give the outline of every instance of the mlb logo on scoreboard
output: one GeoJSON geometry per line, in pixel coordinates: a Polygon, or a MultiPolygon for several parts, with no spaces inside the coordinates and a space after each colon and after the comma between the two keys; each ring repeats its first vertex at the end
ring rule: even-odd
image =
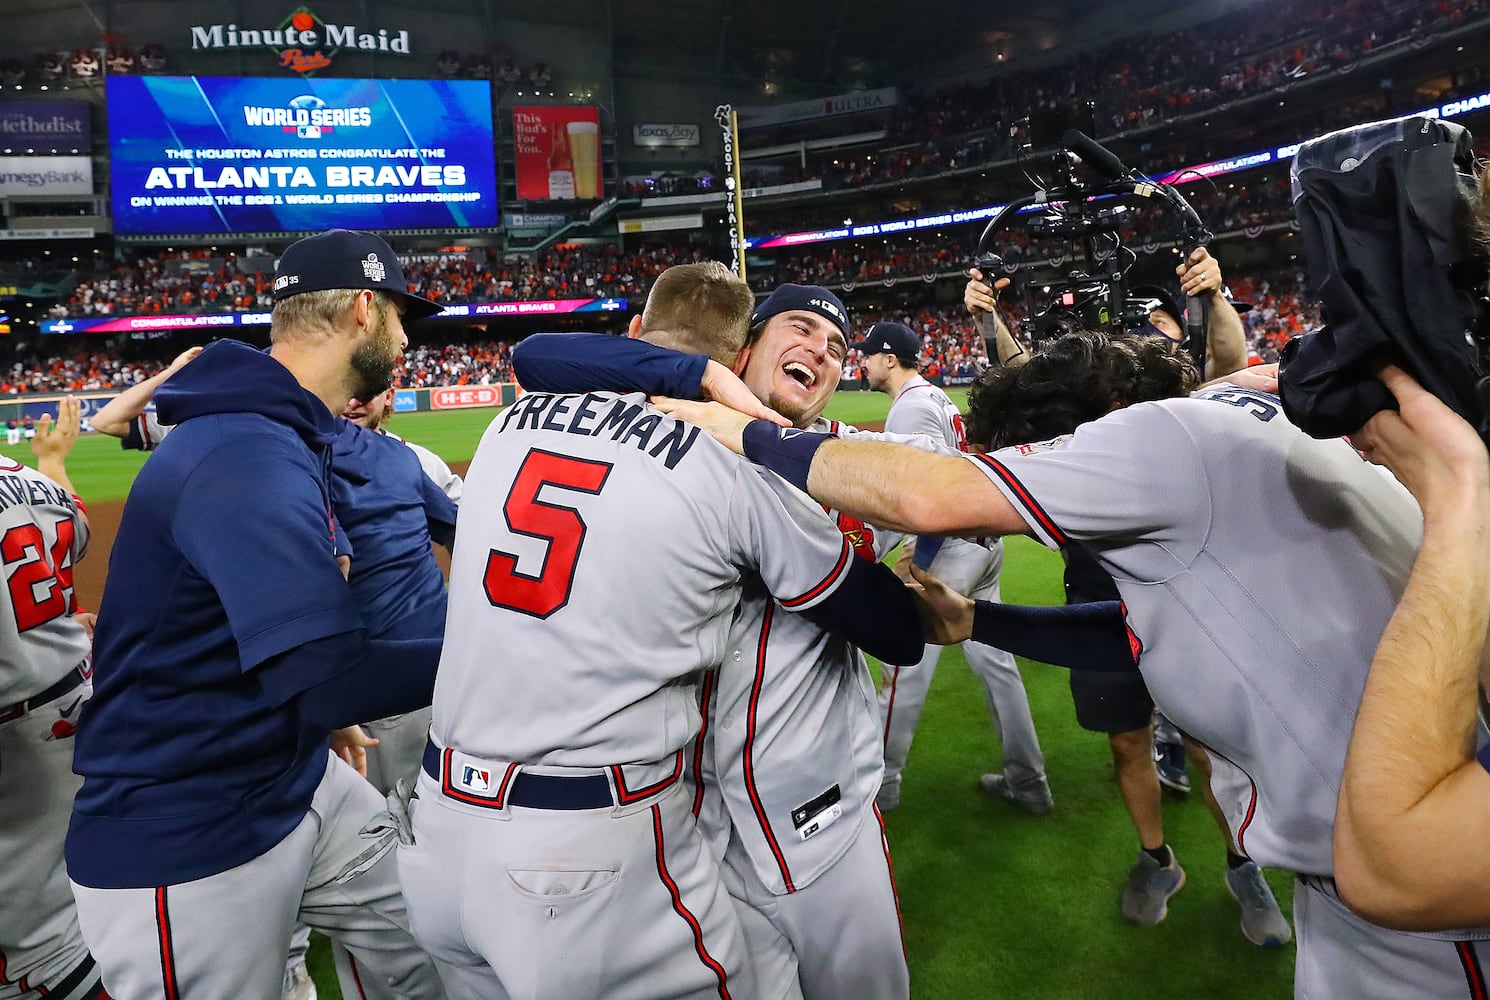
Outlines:
{"type": "Polygon", "coordinates": [[[461,784],[474,791],[488,791],[490,787],[490,771],[465,764],[462,769],[461,784]]]}
{"type": "Polygon", "coordinates": [[[318,139],[322,137],[323,130],[321,126],[313,125],[301,125],[297,127],[297,137],[304,139],[318,139]]]}

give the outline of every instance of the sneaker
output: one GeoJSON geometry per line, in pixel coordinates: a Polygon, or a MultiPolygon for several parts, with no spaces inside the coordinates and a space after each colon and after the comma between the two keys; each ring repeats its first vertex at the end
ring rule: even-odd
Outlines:
{"type": "Polygon", "coordinates": [[[1171,849],[1169,865],[1162,866],[1145,851],[1141,851],[1136,863],[1129,872],[1128,883],[1121,896],[1120,907],[1123,918],[1130,923],[1142,926],[1155,926],[1166,917],[1168,900],[1185,885],[1185,874],[1171,849]]]}
{"type": "Polygon", "coordinates": [[[1228,890],[1241,906],[1241,931],[1249,941],[1261,947],[1280,947],[1292,939],[1292,929],[1282,913],[1260,867],[1255,862],[1249,861],[1245,865],[1226,871],[1225,880],[1228,890]]]}
{"type": "Polygon", "coordinates": [[[896,809],[900,803],[901,779],[899,775],[885,775],[876,796],[875,802],[878,809],[882,814],[890,812],[896,809]]]}
{"type": "Polygon", "coordinates": [[[1006,800],[1034,815],[1041,816],[1049,815],[1053,810],[1053,797],[1046,778],[1042,775],[1037,781],[1017,786],[1006,781],[1003,773],[989,773],[981,776],[978,782],[978,790],[985,798],[1006,800]]]}
{"type": "Polygon", "coordinates": [[[282,1000],[317,1000],[317,991],[314,983],[309,975],[306,964],[302,961],[286,968],[282,990],[282,1000]]]}
{"type": "Polygon", "coordinates": [[[1159,740],[1156,736],[1153,747],[1157,777],[1163,786],[1182,794],[1187,794],[1191,787],[1186,765],[1186,754],[1182,743],[1175,743],[1159,740]]]}

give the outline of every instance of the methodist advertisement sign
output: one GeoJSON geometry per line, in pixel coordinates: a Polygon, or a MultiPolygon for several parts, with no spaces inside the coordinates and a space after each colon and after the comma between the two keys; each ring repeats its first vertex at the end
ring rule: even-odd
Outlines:
{"type": "Polygon", "coordinates": [[[329,228],[379,229],[492,227],[498,218],[489,81],[424,80],[287,79],[110,76],[107,82],[111,183],[115,229],[122,234],[192,234],[320,231],[329,228]]]}
{"type": "Polygon", "coordinates": [[[590,107],[519,107],[513,109],[517,197],[526,200],[596,200],[602,197],[600,181],[599,121],[597,109],[590,107]]]}
{"type": "Polygon", "coordinates": [[[91,143],[89,103],[82,101],[44,101],[0,100],[0,152],[46,154],[87,152],[91,143]]]}
{"type": "Polygon", "coordinates": [[[33,196],[84,196],[93,194],[93,163],[89,156],[0,156],[0,197],[33,196]]]}

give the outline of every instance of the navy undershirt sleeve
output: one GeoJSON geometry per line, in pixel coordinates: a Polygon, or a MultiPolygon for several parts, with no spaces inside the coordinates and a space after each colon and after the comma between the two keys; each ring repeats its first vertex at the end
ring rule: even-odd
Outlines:
{"type": "Polygon", "coordinates": [[[421,497],[431,538],[437,543],[448,549],[452,547],[455,531],[457,512],[457,506],[428,475],[421,475],[421,497]]]}
{"type": "Polygon", "coordinates": [[[1049,607],[1009,605],[979,600],[975,602],[972,639],[1044,663],[1076,669],[1109,672],[1130,672],[1137,669],[1137,659],[1130,641],[1121,602],[1107,601],[1049,607]]]}
{"type": "Polygon", "coordinates": [[[1490,743],[1487,743],[1486,746],[1482,747],[1477,755],[1479,761],[1483,767],[1490,771],[1490,743]]]}
{"type": "Polygon", "coordinates": [[[514,373],[525,390],[564,393],[594,391],[639,392],[690,399],[700,398],[702,377],[708,360],[707,356],[687,354],[626,337],[600,334],[534,334],[520,341],[511,353],[514,373]]]}
{"type": "Polygon", "coordinates": [[[844,579],[829,597],[802,613],[816,624],[846,640],[883,662],[899,665],[918,663],[924,652],[920,621],[911,592],[890,569],[882,564],[853,558],[844,579]]]}
{"type": "Polygon", "coordinates": [[[363,631],[358,630],[311,641],[280,654],[262,665],[256,674],[268,695],[279,705],[294,700],[303,719],[315,727],[330,730],[412,711],[430,705],[442,642],[440,638],[400,640],[368,639],[363,631]]]}
{"type": "Polygon", "coordinates": [[[756,419],[746,425],[742,433],[742,444],[745,457],[756,464],[774,472],[804,492],[808,492],[807,485],[811,465],[819,446],[837,436],[790,428],[784,428],[763,419],[756,419]]]}

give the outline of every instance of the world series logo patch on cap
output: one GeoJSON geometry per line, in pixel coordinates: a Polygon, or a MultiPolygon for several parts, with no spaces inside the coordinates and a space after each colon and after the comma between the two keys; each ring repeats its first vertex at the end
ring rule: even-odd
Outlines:
{"type": "Polygon", "coordinates": [[[361,262],[364,273],[369,280],[382,283],[386,277],[386,267],[378,258],[375,253],[370,252],[366,259],[361,262]]]}

